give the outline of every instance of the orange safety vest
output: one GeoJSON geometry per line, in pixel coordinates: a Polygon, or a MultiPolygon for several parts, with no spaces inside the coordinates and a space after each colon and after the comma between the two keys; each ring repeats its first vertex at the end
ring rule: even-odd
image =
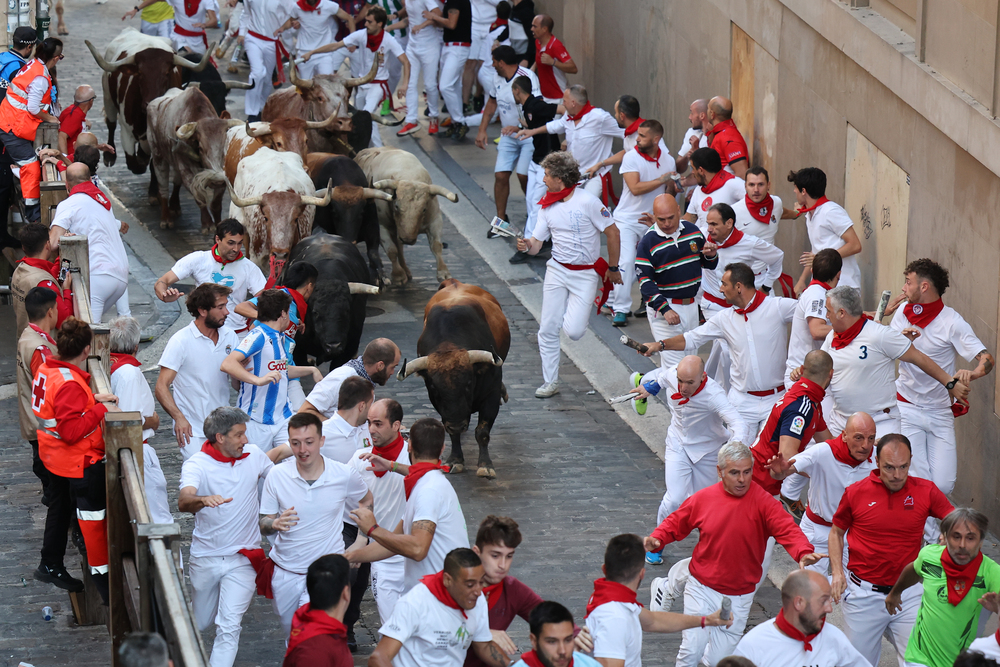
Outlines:
{"type": "Polygon", "coordinates": [[[102,426],[97,427],[80,441],[73,443],[64,442],[59,433],[59,426],[55,418],[55,400],[60,390],[66,383],[75,382],[84,388],[88,397],[86,411],[91,409],[97,404],[81,370],[61,366],[50,366],[46,363],[39,367],[33,383],[31,397],[33,412],[39,424],[37,432],[39,455],[47,470],[62,477],[82,479],[85,465],[104,458],[105,447],[102,426]]]}
{"type": "Polygon", "coordinates": [[[27,107],[28,87],[35,78],[41,76],[47,80],[48,87],[42,98],[41,111],[50,112],[51,106],[51,78],[42,62],[33,58],[10,82],[7,94],[0,105],[0,130],[9,131],[21,138],[30,141],[34,140],[37,128],[41,121],[36,115],[29,112],[27,107]]]}

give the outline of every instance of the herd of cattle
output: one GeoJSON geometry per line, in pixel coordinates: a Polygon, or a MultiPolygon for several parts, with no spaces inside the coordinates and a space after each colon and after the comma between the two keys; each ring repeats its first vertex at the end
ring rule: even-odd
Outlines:
{"type": "MultiPolygon", "coordinates": [[[[210,60],[213,44],[202,58],[175,54],[169,41],[126,28],[100,53],[88,40],[87,45],[102,70],[108,143],[113,145],[117,125],[121,123],[121,150],[130,172],[142,175],[151,164],[150,204],[160,204],[162,228],[172,228],[182,186],[188,190],[199,207],[203,229],[210,229],[222,219],[223,194],[230,192],[230,216],[240,220],[247,230],[246,255],[268,275],[280,278],[284,265],[305,260],[318,268],[320,278],[309,303],[305,331],[296,338],[295,362],[340,365],[358,354],[368,298],[386,284],[403,284],[413,278],[402,252],[424,234],[436,259],[439,290],[426,306],[423,332],[418,342],[419,359],[403,363],[397,379],[416,373],[423,377],[431,400],[452,439],[451,470],[459,473],[465,468],[460,439],[475,412],[480,418],[474,434],[480,449],[477,475],[492,478],[496,475],[488,450],[490,430],[507,395],[501,368],[510,346],[509,325],[496,299],[485,290],[453,280],[442,257],[442,220],[437,195],[456,203],[458,196],[431,181],[430,174],[410,152],[392,148],[369,148],[373,121],[390,124],[350,105],[351,89],[373,81],[379,62],[364,76],[352,79],[329,74],[301,80],[290,63],[290,87],[272,93],[263,109],[262,122],[251,123],[231,118],[225,107],[228,89],[249,88],[251,84],[223,80],[210,60]],[[381,244],[392,264],[391,278],[385,273],[379,251],[381,244]],[[365,244],[366,257],[357,247],[365,244]]],[[[113,165],[117,154],[105,154],[105,164],[113,165]]]]}

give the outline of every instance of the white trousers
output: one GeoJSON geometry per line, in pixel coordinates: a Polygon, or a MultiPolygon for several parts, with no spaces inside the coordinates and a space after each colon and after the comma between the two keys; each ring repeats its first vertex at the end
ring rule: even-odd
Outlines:
{"type": "MultiPolygon", "coordinates": [[[[90,305],[92,322],[101,322],[106,309],[117,302],[127,290],[127,283],[116,277],[106,274],[91,274],[90,281],[90,305]]],[[[130,314],[126,311],[125,315],[130,314]]]]}
{"type": "Polygon", "coordinates": [[[540,165],[533,161],[529,164],[527,178],[527,187],[525,195],[527,212],[527,220],[524,233],[524,238],[530,238],[536,225],[540,207],[538,203],[545,194],[547,189],[543,181],[544,171],[540,165]]]}
{"type": "MultiPolygon", "coordinates": [[[[712,342],[712,347],[705,365],[705,372],[722,386],[724,390],[728,391],[730,387],[730,377],[731,357],[727,341],[721,339],[717,339],[712,342]]],[[[702,311],[706,321],[716,314],[722,312],[723,308],[706,300],[702,300],[702,311]]]]}
{"type": "Polygon", "coordinates": [[[419,79],[422,74],[427,101],[428,116],[435,119],[439,116],[437,75],[442,46],[440,42],[433,42],[429,44],[414,43],[411,39],[406,48],[406,54],[411,64],[411,69],[407,92],[407,104],[406,123],[417,123],[419,115],[419,79]]]}
{"type": "MultiPolygon", "coordinates": [[[[680,317],[680,323],[676,325],[668,324],[663,315],[647,306],[646,310],[648,323],[652,334],[653,340],[658,341],[682,334],[697,327],[699,322],[698,313],[698,307],[696,303],[684,304],[672,304],[671,308],[680,317]]],[[[659,353],[660,367],[665,369],[678,364],[687,353],[683,350],[679,351],[668,350],[659,353]]]]}
{"type": "Polygon", "coordinates": [[[639,223],[615,219],[614,223],[619,230],[620,242],[620,250],[618,264],[622,278],[622,285],[615,285],[610,301],[615,313],[630,313],[633,307],[632,286],[636,279],[635,270],[635,262],[638,243],[648,230],[648,226],[639,223]]]}
{"type": "Polygon", "coordinates": [[[698,616],[712,615],[721,608],[723,597],[729,597],[732,602],[733,625],[729,628],[719,627],[694,628],[683,631],[681,644],[675,663],[676,667],[695,667],[700,663],[713,667],[723,658],[731,655],[743,634],[754,596],[753,592],[737,596],[726,596],[706,586],[692,576],[687,581],[684,593],[684,614],[698,616]]]}
{"type": "Polygon", "coordinates": [[[190,36],[182,35],[176,32],[172,32],[170,36],[175,50],[179,51],[184,48],[193,53],[204,54],[206,49],[205,45],[200,36],[190,36]]]}
{"type": "MultiPolygon", "coordinates": [[[[355,97],[355,105],[357,109],[367,111],[374,116],[378,112],[378,108],[386,94],[380,84],[370,83],[356,88],[355,97]]],[[[383,144],[379,130],[380,125],[373,120],[372,125],[371,146],[380,148],[383,144]]]]}
{"type": "MultiPolygon", "coordinates": [[[[388,82],[390,91],[395,91],[400,79],[402,75],[402,63],[397,57],[388,58],[386,64],[388,68],[388,82]]],[[[396,38],[404,52],[407,46],[408,38],[404,36],[396,38]]]]}
{"type": "Polygon", "coordinates": [[[560,353],[560,329],[564,331],[571,340],[579,340],[587,330],[590,313],[599,283],[599,278],[595,271],[572,271],[549,259],[544,281],[542,312],[537,338],[542,365],[543,381],[547,383],[558,381],[560,353]]]}
{"type": "Polygon", "coordinates": [[[173,19],[166,19],[157,23],[151,23],[141,19],[140,30],[142,34],[159,37],[172,40],[174,23],[173,19]]]}
{"type": "Polygon", "coordinates": [[[250,77],[255,86],[251,89],[246,91],[245,100],[245,113],[249,115],[259,116],[273,88],[271,77],[276,68],[276,48],[274,42],[259,39],[248,34],[244,39],[244,47],[250,66],[250,77]]]}
{"type": "MultiPolygon", "coordinates": [[[[818,524],[813,521],[807,516],[803,516],[800,522],[800,528],[805,536],[814,547],[814,553],[828,553],[829,543],[829,535],[831,531],[831,527],[818,524]]],[[[824,558],[814,564],[806,567],[806,569],[812,570],[825,576],[829,576],[829,558],[824,558]]],[[[846,570],[846,557],[845,559],[845,572],[846,570]]],[[[845,541],[845,551],[846,549],[846,539],[845,541]]]]}
{"type": "MultiPolygon", "coordinates": [[[[908,403],[898,402],[900,417],[900,432],[910,440],[912,452],[911,475],[930,480],[945,494],[950,494],[954,489],[957,473],[957,450],[954,426],[954,416],[950,408],[931,409],[918,407],[908,403]]],[[[930,516],[925,525],[925,540],[929,543],[937,543],[940,533],[939,522],[930,516]]]]}
{"type": "Polygon", "coordinates": [[[602,197],[603,186],[601,178],[596,176],[584,182],[584,187],[585,190],[599,199],[602,197]]]}
{"type": "Polygon", "coordinates": [[[727,395],[730,402],[747,424],[751,440],[755,438],[766,421],[773,406],[781,399],[785,392],[781,391],[768,396],[760,397],[730,389],[727,395]]]}
{"type": "Polygon", "coordinates": [[[287,644],[287,638],[290,633],[292,620],[296,609],[309,602],[309,596],[306,587],[306,575],[293,573],[283,569],[279,566],[275,566],[272,578],[272,589],[273,593],[272,608],[280,618],[287,644]]]}
{"type": "Polygon", "coordinates": [[[496,71],[492,64],[492,61],[482,61],[483,63],[477,73],[477,79],[482,92],[485,94],[492,90],[496,75],[496,71]]]}
{"type": "Polygon", "coordinates": [[[283,419],[280,423],[273,425],[266,425],[251,419],[247,424],[246,435],[249,443],[255,444],[266,453],[271,449],[282,445],[288,441],[288,419],[283,419]]]}
{"type": "Polygon", "coordinates": [[[447,46],[442,46],[440,61],[440,93],[443,98],[449,114],[453,122],[464,123],[462,96],[462,81],[465,65],[470,53],[470,48],[466,46],[447,46]]]}
{"type": "Polygon", "coordinates": [[[384,626],[391,616],[396,603],[404,591],[404,572],[405,566],[402,557],[395,556],[382,561],[372,562],[371,567],[370,587],[377,606],[381,622],[384,626]]]}
{"type": "Polygon", "coordinates": [[[909,637],[916,619],[923,590],[921,584],[914,585],[903,592],[901,600],[902,610],[891,616],[887,612],[885,604],[886,595],[871,590],[871,585],[863,581],[861,585],[854,583],[848,575],[846,592],[841,604],[845,622],[844,632],[854,647],[873,665],[879,665],[882,635],[888,630],[890,642],[896,647],[898,662],[902,665],[909,637]]]}
{"type": "Polygon", "coordinates": [[[143,446],[144,488],[146,493],[152,521],[156,523],[173,523],[173,518],[169,508],[167,485],[156,451],[152,446],[144,441],[143,446]]]}
{"type": "MultiPolygon", "coordinates": [[[[876,442],[882,437],[890,433],[901,433],[901,419],[899,409],[895,405],[890,408],[888,413],[880,410],[869,413],[876,426],[876,442]]],[[[835,436],[839,435],[845,429],[847,419],[851,416],[842,413],[835,409],[824,415],[831,433],[835,436]]]]}
{"type": "MultiPolygon", "coordinates": [[[[711,485],[718,481],[718,474],[716,466],[716,455],[707,454],[697,461],[693,461],[682,446],[672,445],[668,443],[664,455],[664,463],[666,490],[658,509],[657,524],[661,523],[667,516],[677,510],[684,501],[694,493],[711,485]]],[[[720,448],[726,443],[719,443],[720,448]]]]}
{"type": "MultiPolygon", "coordinates": [[[[189,443],[185,446],[179,448],[184,462],[196,453],[201,450],[206,438],[202,430],[203,424],[196,424],[189,422],[192,429],[192,434],[189,443]]],[[[171,436],[173,434],[171,429],[171,436]]]]}
{"type": "MultiPolygon", "coordinates": [[[[316,75],[331,75],[336,73],[336,61],[334,56],[340,51],[344,51],[346,49],[339,49],[338,52],[320,54],[312,56],[307,62],[296,62],[296,72],[298,77],[303,78],[311,78],[316,75]]],[[[342,63],[343,57],[340,58],[342,63]]]]}
{"type": "Polygon", "coordinates": [[[232,667],[237,654],[243,616],[249,607],[256,592],[255,571],[247,557],[237,554],[230,556],[206,557],[190,557],[188,567],[192,589],[192,603],[199,630],[204,631],[214,623],[216,627],[216,634],[210,658],[210,667],[232,667]]]}

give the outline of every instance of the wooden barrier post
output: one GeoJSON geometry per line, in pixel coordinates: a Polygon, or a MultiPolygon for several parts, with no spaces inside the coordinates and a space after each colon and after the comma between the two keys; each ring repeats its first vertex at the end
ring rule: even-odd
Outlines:
{"type": "MultiPolygon", "coordinates": [[[[76,289],[76,283],[82,276],[82,281],[85,286],[88,295],[90,291],[89,252],[88,241],[86,235],[76,235],[72,236],[63,236],[60,240],[60,258],[70,261],[71,268],[78,268],[81,276],[74,276],[74,293],[76,289]]],[[[90,321],[89,316],[89,299],[87,305],[88,322],[90,321]]]]}

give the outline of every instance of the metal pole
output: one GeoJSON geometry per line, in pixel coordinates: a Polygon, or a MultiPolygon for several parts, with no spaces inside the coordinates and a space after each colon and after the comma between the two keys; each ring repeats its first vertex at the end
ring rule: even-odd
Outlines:
{"type": "Polygon", "coordinates": [[[48,0],[35,0],[36,4],[36,30],[39,42],[45,39],[49,36],[49,28],[50,22],[48,0]]]}

